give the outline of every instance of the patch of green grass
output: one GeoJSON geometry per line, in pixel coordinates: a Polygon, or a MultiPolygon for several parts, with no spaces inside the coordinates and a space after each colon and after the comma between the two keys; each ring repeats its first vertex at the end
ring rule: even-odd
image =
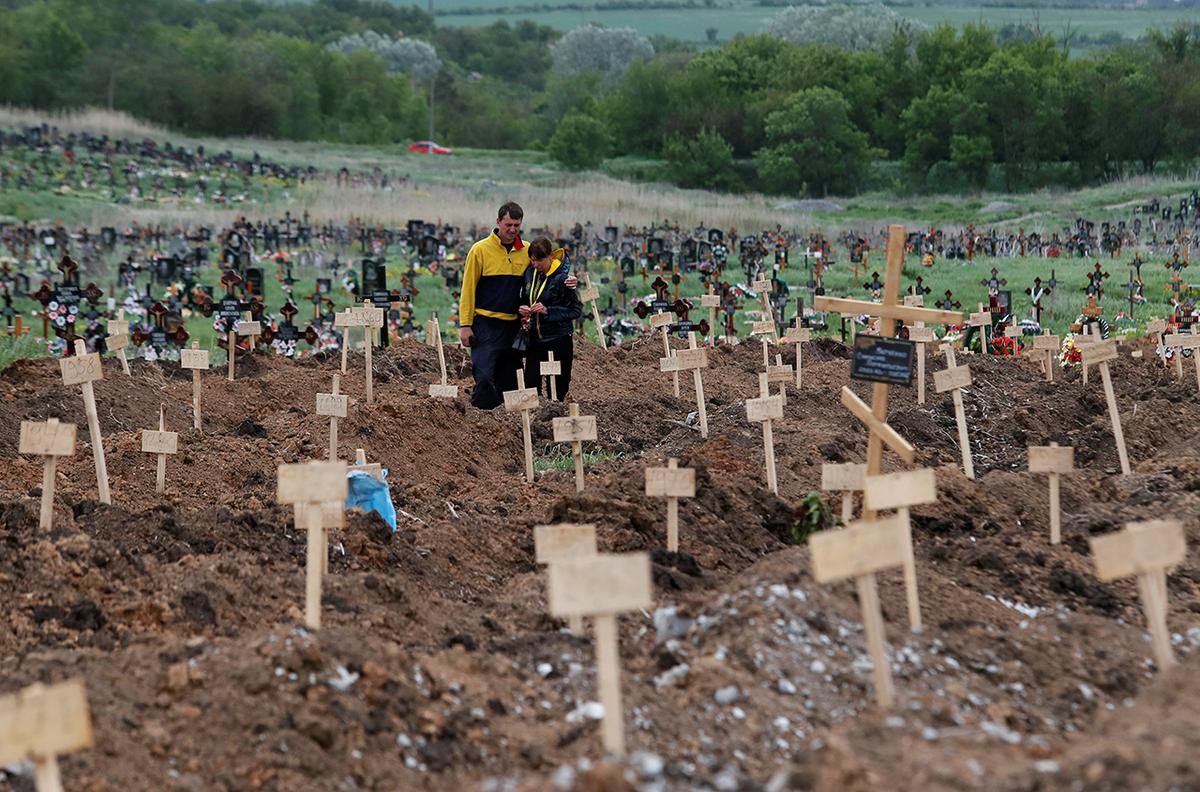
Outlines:
{"type": "MultiPolygon", "coordinates": [[[[564,450],[562,446],[552,446],[549,453],[534,457],[534,470],[544,471],[548,470],[573,471],[574,467],[574,459],[569,446],[564,450]]],[[[627,455],[623,452],[607,451],[583,452],[583,460],[585,467],[593,465],[601,462],[624,459],[627,455]]]]}
{"type": "Polygon", "coordinates": [[[0,373],[18,359],[44,357],[48,354],[44,341],[29,334],[18,337],[0,334],[0,373]]]}

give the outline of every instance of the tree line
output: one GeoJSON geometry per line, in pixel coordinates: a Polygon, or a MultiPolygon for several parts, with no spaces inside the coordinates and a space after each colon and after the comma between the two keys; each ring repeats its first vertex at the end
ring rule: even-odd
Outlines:
{"type": "Polygon", "coordinates": [[[786,9],[760,34],[705,48],[622,29],[581,28],[564,35],[530,22],[474,28],[439,28],[425,10],[369,0],[335,0],[282,4],[240,0],[126,0],[98,3],[81,0],[0,0],[0,102],[38,108],[108,106],[188,133],[375,144],[403,143],[426,135],[432,111],[438,141],[451,146],[545,150],[567,169],[595,168],[704,188],[808,195],[849,194],[873,186],[917,193],[1090,184],[1127,172],[1190,167],[1200,140],[1200,43],[1195,29],[1184,25],[1076,58],[1048,35],[1011,35],[980,25],[924,29],[902,22],[884,7],[786,9]]]}

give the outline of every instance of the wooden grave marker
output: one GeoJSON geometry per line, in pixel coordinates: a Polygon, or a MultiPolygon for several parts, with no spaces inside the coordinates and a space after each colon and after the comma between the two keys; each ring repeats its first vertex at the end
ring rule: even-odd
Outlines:
{"type": "Polygon", "coordinates": [[[329,416],[330,420],[329,433],[329,452],[328,459],[332,462],[338,460],[338,419],[348,417],[348,396],[340,393],[340,374],[333,374],[332,393],[316,393],[316,414],[320,416],[329,416]]]}
{"type": "Polygon", "coordinates": [[[1175,666],[1166,619],[1168,604],[1166,597],[1165,574],[1167,569],[1183,562],[1186,554],[1186,543],[1181,522],[1176,520],[1159,520],[1140,523],[1127,523],[1124,531],[1091,538],[1090,543],[1098,578],[1106,582],[1124,577],[1137,576],[1139,593],[1151,638],[1155,659],[1160,671],[1175,666]]]}
{"type": "Polygon", "coordinates": [[[619,648],[615,617],[619,612],[651,608],[653,604],[649,555],[642,553],[617,555],[602,555],[558,561],[548,566],[548,590],[550,610],[553,615],[563,617],[592,616],[594,623],[599,697],[604,712],[602,730],[604,748],[613,756],[623,756],[625,752],[624,718],[622,708],[620,683],[619,648]]]}
{"type": "Polygon", "coordinates": [[[786,332],[780,343],[791,343],[795,345],[796,359],[796,364],[795,368],[796,380],[795,384],[798,391],[801,387],[802,377],[802,344],[811,341],[811,329],[802,327],[789,327],[786,332]]]}
{"type": "Polygon", "coordinates": [[[143,453],[157,454],[156,493],[162,495],[165,491],[166,457],[177,453],[178,439],[178,433],[166,431],[165,422],[165,405],[160,405],[159,427],[157,431],[151,430],[142,430],[141,437],[141,449],[143,453]]]}
{"type": "Polygon", "coordinates": [[[359,447],[356,451],[354,469],[366,472],[375,478],[381,481],[385,480],[382,469],[381,463],[367,463],[365,450],[359,447]]]}
{"type": "Polygon", "coordinates": [[[202,431],[201,402],[201,372],[210,369],[210,351],[199,349],[199,342],[193,341],[190,349],[181,350],[181,368],[192,370],[192,379],[194,426],[197,431],[202,431]]]}
{"type": "MultiPolygon", "coordinates": [[[[962,313],[900,305],[899,292],[905,253],[906,232],[903,225],[891,225],[889,229],[887,248],[887,264],[882,303],[820,296],[814,298],[814,308],[826,312],[863,313],[880,318],[880,336],[890,337],[894,334],[896,321],[955,325],[961,323],[962,313]]],[[[874,475],[881,472],[882,450],[885,443],[906,461],[913,462],[914,448],[886,423],[889,391],[890,385],[876,382],[873,386],[872,403],[868,405],[856,396],[849,388],[844,386],[841,393],[841,402],[859,420],[866,425],[869,431],[867,462],[867,475],[874,475]]],[[[864,508],[864,517],[868,519],[874,515],[864,508]]]]}
{"type": "Polygon", "coordinates": [[[448,384],[448,376],[439,319],[435,316],[429,322],[429,328],[427,332],[427,339],[432,336],[431,344],[437,347],[441,379],[439,384],[431,384],[428,391],[430,396],[436,398],[458,398],[458,386],[448,384]]]}
{"type": "Polygon", "coordinates": [[[708,288],[708,293],[700,296],[700,303],[701,307],[708,309],[709,338],[708,341],[710,345],[715,345],[717,336],[716,323],[716,312],[720,308],[721,302],[720,296],[714,293],[714,288],[710,281],[708,288]]]}
{"type": "Polygon", "coordinates": [[[548,351],[548,360],[539,362],[539,376],[548,378],[549,384],[548,392],[552,401],[558,401],[557,386],[557,379],[562,373],[562,362],[555,360],[553,351],[548,351]]]}
{"type": "Polygon", "coordinates": [[[19,446],[19,453],[43,457],[44,466],[39,518],[39,530],[48,531],[52,528],[53,512],[53,503],[56,479],[57,458],[71,456],[75,454],[76,434],[77,429],[74,424],[59,423],[58,418],[50,418],[45,422],[22,421],[20,425],[19,446]]]}
{"type": "Polygon", "coordinates": [[[783,416],[783,402],[780,396],[772,396],[769,391],[768,378],[767,373],[759,373],[759,397],[746,400],[747,420],[752,423],[759,422],[762,426],[764,451],[766,484],[772,493],[778,494],[778,489],[773,438],[773,420],[780,420],[783,416]]]}
{"type": "Polygon", "coordinates": [[[1164,336],[1162,340],[1163,345],[1174,350],[1173,356],[1175,360],[1177,379],[1182,380],[1183,376],[1183,350],[1188,349],[1192,351],[1192,357],[1196,372],[1198,389],[1200,386],[1200,334],[1185,334],[1175,333],[1164,336]]]}
{"type": "Polygon", "coordinates": [[[80,385],[83,397],[93,455],[97,481],[99,502],[107,505],[111,504],[107,471],[102,438],[99,423],[93,385],[94,381],[103,379],[103,371],[99,353],[87,354],[84,340],[75,340],[74,356],[59,359],[59,363],[64,385],[80,385]]]}
{"type": "Polygon", "coordinates": [[[1030,472],[1039,473],[1047,473],[1049,481],[1050,543],[1054,545],[1061,543],[1060,475],[1072,472],[1074,468],[1074,448],[1069,446],[1061,447],[1056,442],[1048,446],[1028,446],[1028,467],[1030,472]]]}
{"type": "Polygon", "coordinates": [[[937,502],[935,470],[927,468],[916,470],[864,477],[864,508],[877,512],[894,509],[898,518],[902,521],[906,548],[903,567],[910,627],[914,631],[920,631],[922,627],[918,588],[915,569],[915,556],[912,544],[910,507],[937,502]]]}
{"type": "Polygon", "coordinates": [[[840,464],[824,463],[822,467],[822,490],[842,493],[841,519],[846,526],[853,520],[853,493],[862,491],[864,486],[866,471],[866,463],[844,463],[840,464]]]}
{"type": "MultiPolygon", "coordinates": [[[[663,333],[664,355],[666,359],[674,359],[675,353],[670,346],[669,337],[669,327],[672,322],[670,314],[660,312],[650,317],[651,328],[662,328],[663,333]]],[[[677,399],[680,395],[679,376],[678,369],[660,361],[660,371],[669,372],[673,374],[673,394],[677,399]]]]}
{"type": "Polygon", "coordinates": [[[585,288],[579,290],[578,295],[581,303],[590,304],[592,315],[598,333],[598,342],[603,349],[607,348],[605,334],[598,307],[599,289],[591,283],[590,274],[585,272],[583,276],[585,288]]]}
{"type": "MultiPolygon", "coordinates": [[[[538,393],[535,388],[520,388],[503,393],[505,411],[521,411],[524,444],[525,464],[525,475],[528,483],[534,483],[534,471],[530,415],[530,411],[538,408],[539,404],[538,393]]],[[[519,385],[524,381],[523,370],[518,367],[516,380],[519,385]]]]}
{"type": "Polygon", "coordinates": [[[125,350],[128,345],[130,330],[130,322],[124,318],[125,310],[119,309],[117,319],[111,319],[107,323],[106,349],[110,352],[118,352],[124,374],[130,375],[130,368],[125,350]]]}
{"type": "MultiPolygon", "coordinates": [[[[790,364],[784,364],[782,361],[782,355],[778,353],[775,356],[775,361],[774,366],[768,363],[765,368],[768,384],[775,383],[779,384],[778,396],[780,397],[785,408],[787,404],[786,385],[792,380],[793,368],[790,364]]],[[[764,350],[766,343],[764,339],[764,350]]]]}
{"type": "MultiPolygon", "coordinates": [[[[536,562],[543,565],[548,565],[564,560],[595,556],[597,552],[595,526],[591,524],[560,523],[552,525],[536,525],[534,531],[536,562]]],[[[576,614],[568,617],[568,627],[571,633],[579,635],[584,631],[583,616],[576,614]]]]}
{"type": "Polygon", "coordinates": [[[1130,475],[1131,471],[1124,439],[1115,393],[1113,389],[1109,367],[1109,361],[1116,359],[1118,355],[1115,341],[1090,344],[1081,352],[1084,365],[1097,365],[1100,370],[1122,472],[1125,475],[1130,475]]]}
{"type": "Polygon", "coordinates": [[[773,286],[772,281],[768,279],[753,282],[752,287],[760,299],[762,312],[765,320],[752,323],[752,334],[762,334],[769,335],[772,341],[778,341],[778,329],[770,301],[770,297],[773,286]]]}
{"type": "Polygon", "coordinates": [[[384,308],[374,307],[368,300],[360,310],[363,316],[365,352],[366,386],[366,405],[373,405],[373,348],[378,341],[377,334],[385,325],[384,308]]]}
{"type": "Polygon", "coordinates": [[[235,323],[233,332],[228,340],[228,370],[227,377],[230,382],[235,380],[236,357],[237,339],[241,337],[256,337],[262,333],[261,321],[250,321],[242,320],[235,323]]]}
{"type": "Polygon", "coordinates": [[[968,326],[980,328],[981,337],[981,346],[982,354],[989,354],[988,339],[988,332],[991,326],[992,320],[992,315],[990,310],[985,310],[980,302],[977,312],[970,313],[968,317],[968,326]]]}
{"type": "Polygon", "coordinates": [[[670,457],[667,468],[646,468],[645,473],[645,494],[649,497],[663,497],[667,499],[667,547],[669,552],[678,552],[678,499],[682,497],[690,498],[695,496],[696,489],[695,470],[690,468],[678,468],[678,460],[670,457]]]}
{"type": "Polygon", "coordinates": [[[57,756],[90,747],[94,744],[90,714],[83,679],[77,678],[52,685],[34,684],[16,693],[0,697],[0,767],[29,759],[34,763],[36,792],[63,792],[57,756]]]}
{"type": "Polygon", "coordinates": [[[947,344],[942,347],[947,357],[948,368],[934,373],[935,390],[939,393],[950,391],[953,401],[959,438],[963,469],[967,478],[974,479],[973,459],[961,391],[962,388],[971,386],[972,380],[969,365],[956,366],[955,351],[951,345],[947,344]]]}
{"type": "Polygon", "coordinates": [[[697,346],[696,332],[689,332],[689,348],[672,353],[672,357],[660,358],[660,369],[665,372],[672,371],[678,376],[678,372],[691,370],[693,375],[701,437],[708,438],[708,428],[706,406],[706,400],[704,394],[702,377],[700,369],[708,367],[707,350],[697,346]]]}
{"type": "Polygon", "coordinates": [[[319,629],[321,622],[321,597],[322,575],[326,568],[328,551],[323,516],[325,509],[322,504],[344,504],[348,493],[347,466],[341,462],[310,462],[301,464],[285,464],[278,467],[277,501],[282,504],[301,505],[305,507],[297,511],[307,533],[305,604],[305,624],[312,629],[319,629]]]}
{"type": "Polygon", "coordinates": [[[1147,324],[1146,330],[1148,334],[1152,334],[1155,338],[1161,365],[1166,368],[1166,348],[1161,342],[1161,335],[1166,332],[1169,326],[1165,319],[1156,318],[1151,320],[1147,324]]]}
{"type": "Polygon", "coordinates": [[[898,515],[878,520],[857,522],[843,530],[818,532],[809,538],[814,578],[819,583],[827,583],[849,578],[855,578],[867,645],[872,662],[877,704],[884,709],[890,708],[894,701],[894,686],[884,646],[884,628],[874,572],[905,565],[910,542],[904,522],[898,515]]]}
{"type": "Polygon", "coordinates": [[[909,339],[917,344],[916,356],[917,374],[916,372],[918,404],[924,404],[926,399],[926,344],[936,342],[936,337],[932,328],[924,326],[924,322],[909,328],[909,339]]]}
{"type": "Polygon", "coordinates": [[[1040,351],[1045,353],[1044,364],[1046,371],[1047,382],[1053,382],[1053,374],[1055,366],[1055,358],[1061,347],[1061,338],[1055,335],[1050,335],[1047,329],[1041,336],[1036,336],[1033,338],[1032,345],[1033,350],[1040,351]]]}
{"type": "Polygon", "coordinates": [[[1011,324],[1005,328],[1004,336],[1008,339],[1012,340],[1013,354],[1014,357],[1020,357],[1020,345],[1018,341],[1023,335],[1023,328],[1016,324],[1011,324]]]}
{"type": "Polygon", "coordinates": [[[578,403],[572,402],[568,406],[569,416],[554,418],[552,422],[553,434],[555,442],[571,442],[575,474],[576,492],[584,491],[584,481],[582,441],[596,441],[598,436],[596,416],[580,416],[578,403]]]}

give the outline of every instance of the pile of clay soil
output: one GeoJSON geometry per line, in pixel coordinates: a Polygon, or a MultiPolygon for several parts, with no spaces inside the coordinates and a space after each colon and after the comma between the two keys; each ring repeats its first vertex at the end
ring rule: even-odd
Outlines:
{"type": "MultiPolygon", "coordinates": [[[[1195,548],[1168,577],[1171,628],[1179,669],[1155,669],[1134,582],[1101,583],[1095,577],[1087,539],[1142,519],[1182,519],[1194,548],[1200,513],[1200,404],[1194,375],[1178,381],[1139,344],[1125,345],[1112,373],[1134,471],[1121,477],[1098,371],[1086,387],[1075,369],[1047,383],[1034,360],[967,357],[975,382],[964,394],[978,479],[962,475],[952,400],[932,391],[920,406],[914,388],[892,388],[890,421],[938,474],[939,502],[912,511],[924,632],[909,631],[900,571],[879,576],[898,704],[889,712],[877,710],[853,584],[814,584],[806,547],[793,543],[814,505],[822,463],[865,460],[866,432],[838,401],[848,376],[848,350],[828,339],[804,345],[803,388],[788,385],[785,418],[774,426],[780,495],[764,487],[761,428],[746,422],[745,399],[756,396],[763,352],[757,344],[711,349],[704,377],[710,437],[697,430],[692,377],[660,374],[661,338],[610,350],[580,345],[571,394],[600,427],[584,493],[576,493],[571,470],[548,470],[524,483],[520,415],[471,409],[469,362],[457,349],[447,353],[458,400],[431,400],[425,390],[439,376],[435,350],[406,341],[375,355],[374,405],[366,405],[363,360],[355,355],[340,385],[351,398],[350,416],[339,423],[342,458],[360,450],[387,469],[399,526],[354,510],[331,535],[320,632],[302,628],[305,535],[275,498],[276,467],[326,455],[328,419],[314,415],[315,393],[329,390],[338,360],[245,358],[233,383],[216,370],[203,377],[203,432],[192,429],[190,371],[135,361],[131,378],[110,360],[95,388],[114,504],[100,505],[79,387],[63,387],[55,361],[19,361],[0,373],[0,593],[6,604],[0,636],[0,692],[81,676],[86,682],[97,744],[62,760],[66,788],[86,790],[709,789],[727,790],[1188,788],[1200,785],[1196,708],[1200,701],[1200,569],[1195,548]],[[629,758],[605,761],[600,739],[592,641],[546,615],[544,571],[534,562],[533,526],[560,521],[595,523],[601,551],[651,553],[656,607],[619,618],[629,758]],[[59,462],[53,531],[37,530],[42,461],[17,454],[19,422],[51,417],[80,425],[77,454],[59,462]],[[665,552],[665,504],[645,496],[642,470],[673,458],[697,471],[697,496],[680,503],[681,553],[665,552]],[[1026,471],[1026,446],[1074,445],[1078,470],[1063,483],[1064,542],[1048,544],[1047,481],[1026,471]],[[163,497],[154,494],[155,457],[140,451],[140,430],[156,427],[159,404],[180,438],[163,497]]],[[[532,419],[535,454],[546,459],[562,456],[550,424],[566,407],[544,401],[532,419]]],[[[32,789],[31,769],[22,764],[0,770],[0,789],[32,789]]],[[[869,401],[869,384],[852,384],[869,401]]]]}

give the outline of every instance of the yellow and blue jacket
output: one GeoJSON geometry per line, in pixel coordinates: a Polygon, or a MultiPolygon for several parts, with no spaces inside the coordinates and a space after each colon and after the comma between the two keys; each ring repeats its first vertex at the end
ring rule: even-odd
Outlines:
{"type": "Polygon", "coordinates": [[[493,230],[491,234],[473,245],[467,255],[463,272],[459,311],[460,326],[471,326],[476,315],[503,320],[517,320],[525,273],[529,266],[528,248],[519,238],[510,251],[500,241],[497,231],[493,230]]]}

